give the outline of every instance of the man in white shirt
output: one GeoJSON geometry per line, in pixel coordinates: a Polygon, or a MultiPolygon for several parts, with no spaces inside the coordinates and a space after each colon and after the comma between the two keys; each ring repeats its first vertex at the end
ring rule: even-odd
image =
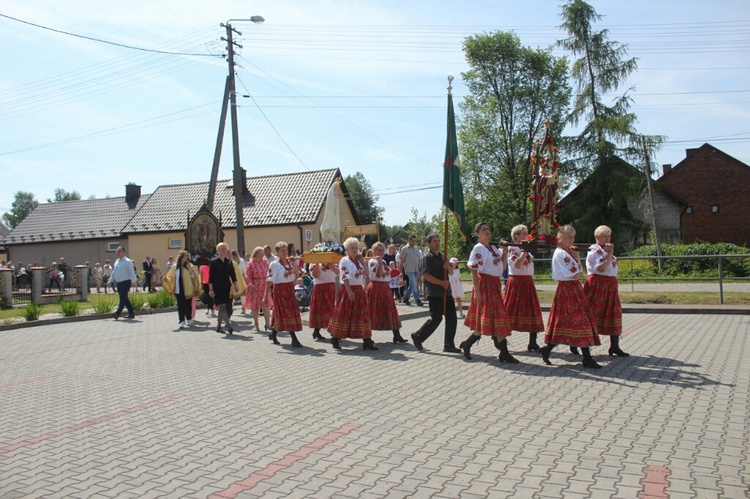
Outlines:
{"type": "Polygon", "coordinates": [[[277,260],[277,257],[272,253],[270,245],[266,245],[263,249],[264,253],[264,257],[270,267],[270,264],[277,260]]]}
{"type": "Polygon", "coordinates": [[[129,291],[133,282],[137,281],[133,261],[126,257],[124,248],[121,246],[117,248],[118,260],[115,262],[109,282],[116,284],[116,288],[119,295],[119,304],[114,316],[115,320],[119,319],[124,307],[128,309],[128,318],[135,318],[133,307],[128,297],[129,291]]]}
{"type": "Polygon", "coordinates": [[[413,294],[415,301],[418,306],[422,306],[418,290],[418,281],[421,261],[422,257],[419,249],[416,245],[417,239],[417,235],[410,235],[407,246],[403,247],[400,252],[400,266],[403,273],[407,276],[409,281],[404,296],[404,304],[409,305],[409,293],[413,294]]]}

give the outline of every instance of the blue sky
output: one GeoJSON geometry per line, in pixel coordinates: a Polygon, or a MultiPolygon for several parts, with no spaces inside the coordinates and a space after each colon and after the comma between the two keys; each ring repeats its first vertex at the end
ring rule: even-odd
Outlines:
{"type": "MultiPolygon", "coordinates": [[[[30,191],[43,202],[59,187],[98,197],[124,195],[124,184],[135,182],[151,193],[158,185],[206,181],[210,176],[227,64],[219,55],[225,53],[223,21],[262,14],[266,23],[234,22],[242,46],[238,59],[238,115],[242,165],[251,176],[339,167],[346,176],[361,171],[376,191],[387,224],[406,224],[412,208],[430,216],[440,209],[441,166],[445,143],[447,75],[456,75],[453,94],[457,102],[467,93],[459,74],[467,69],[460,46],[466,35],[513,29],[525,45],[547,47],[561,37],[558,1],[340,1],[307,0],[269,1],[122,0],[117,2],[70,0],[4,1],[0,14],[56,29],[123,44],[165,51],[204,54],[208,57],[160,54],[113,46],[48,31],[0,17],[0,212],[9,210],[16,190],[30,191]]],[[[591,1],[604,19],[596,27],[610,29],[610,38],[629,45],[630,56],[638,57],[640,69],[625,85],[632,86],[640,133],[666,135],[669,141],[654,159],[658,164],[676,163],[685,158],[685,150],[707,142],[750,165],[750,11],[746,0],[591,1]]],[[[231,178],[232,160],[228,126],[219,178],[231,178]]]]}

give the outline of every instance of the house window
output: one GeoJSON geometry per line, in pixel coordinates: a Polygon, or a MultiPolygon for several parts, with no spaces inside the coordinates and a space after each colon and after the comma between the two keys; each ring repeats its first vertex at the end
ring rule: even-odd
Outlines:
{"type": "Polygon", "coordinates": [[[719,206],[717,203],[716,205],[712,205],[711,208],[712,213],[717,213],[721,210],[719,210],[719,206]]]}
{"type": "Polygon", "coordinates": [[[182,238],[170,238],[168,242],[168,248],[171,249],[182,249],[183,245],[183,241],[182,238]]]}
{"type": "Polygon", "coordinates": [[[686,210],[686,214],[692,214],[693,212],[693,208],[692,206],[688,206],[686,210]]]}
{"type": "Polygon", "coordinates": [[[107,252],[114,253],[120,245],[119,242],[109,242],[107,245],[107,252]]]}

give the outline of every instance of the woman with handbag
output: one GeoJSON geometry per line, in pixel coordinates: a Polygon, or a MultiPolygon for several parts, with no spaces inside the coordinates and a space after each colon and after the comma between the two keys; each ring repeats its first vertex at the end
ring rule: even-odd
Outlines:
{"type": "Polygon", "coordinates": [[[177,263],[171,267],[169,271],[163,280],[163,287],[166,292],[175,296],[177,300],[178,310],[178,328],[192,327],[192,300],[201,290],[200,275],[198,271],[189,261],[189,253],[184,250],[178,253],[177,258],[177,263]]]}

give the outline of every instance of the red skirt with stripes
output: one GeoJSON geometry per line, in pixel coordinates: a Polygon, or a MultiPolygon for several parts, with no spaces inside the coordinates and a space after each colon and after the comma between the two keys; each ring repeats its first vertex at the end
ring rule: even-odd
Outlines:
{"type": "Polygon", "coordinates": [[[310,328],[327,328],[330,320],[333,315],[335,307],[335,283],[326,283],[314,284],[311,297],[309,311],[309,316],[308,320],[310,328]]]}
{"type": "Polygon", "coordinates": [[[510,319],[512,330],[523,332],[537,332],[544,331],[544,327],[541,309],[534,283],[533,276],[529,275],[519,275],[521,276],[509,275],[505,292],[504,303],[506,311],[510,319]]]}
{"type": "Polygon", "coordinates": [[[546,329],[545,343],[561,344],[580,347],[589,347],[601,344],[594,320],[588,308],[581,284],[577,281],[559,281],[551,308],[546,329]]]}
{"type": "Polygon", "coordinates": [[[282,283],[274,285],[274,307],[272,313],[272,327],[278,331],[301,331],[303,328],[300,313],[294,291],[294,283],[282,283]]]}
{"type": "Polygon", "coordinates": [[[386,330],[390,331],[401,328],[402,324],[394,301],[389,282],[371,281],[366,290],[366,297],[372,330],[386,330]]]}
{"type": "Polygon", "coordinates": [[[603,335],[618,336],[622,334],[622,308],[619,298],[618,285],[618,281],[616,277],[603,276],[594,274],[589,274],[584,285],[584,293],[588,303],[588,307],[594,319],[599,334],[603,335]]]}
{"type": "Polygon", "coordinates": [[[366,301],[365,292],[362,286],[350,286],[354,294],[354,299],[350,300],[343,284],[338,295],[340,295],[332,317],[328,325],[328,331],[331,336],[338,338],[367,338],[371,337],[371,330],[369,313],[366,301]]]}
{"type": "Polygon", "coordinates": [[[465,323],[470,329],[480,332],[484,335],[497,336],[501,339],[511,335],[511,323],[504,306],[502,295],[502,282],[500,277],[479,273],[479,292],[483,300],[477,305],[475,298],[475,290],[472,291],[472,301],[466,316],[465,323]]]}

